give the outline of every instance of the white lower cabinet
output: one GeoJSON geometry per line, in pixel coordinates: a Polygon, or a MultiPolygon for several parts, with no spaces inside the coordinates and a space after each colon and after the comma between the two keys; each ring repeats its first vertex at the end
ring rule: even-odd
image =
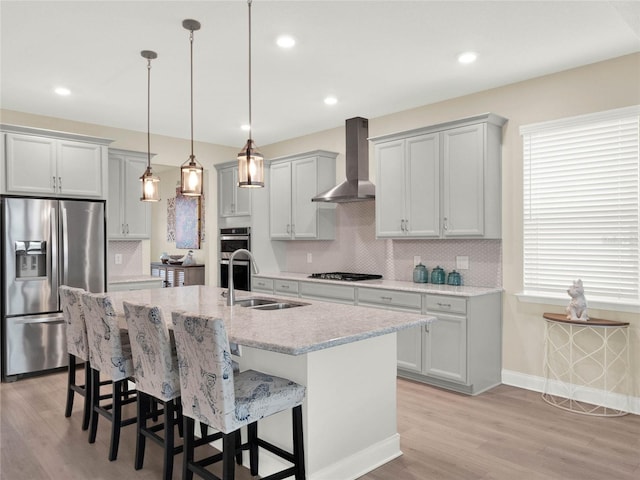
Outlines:
{"type": "Polygon", "coordinates": [[[404,291],[400,290],[308,281],[300,281],[259,276],[252,279],[252,291],[362,306],[426,314],[435,319],[426,325],[397,331],[397,362],[398,376],[403,377],[466,394],[475,395],[501,384],[502,356],[502,341],[501,292],[496,292],[466,297],[404,291]]]}
{"type": "Polygon", "coordinates": [[[430,294],[425,294],[425,313],[436,319],[423,327],[411,329],[398,336],[398,375],[467,394],[476,395],[501,383],[502,322],[501,317],[501,293],[493,293],[470,297],[454,297],[430,294]],[[421,349],[419,368],[416,368],[418,344],[421,349]]]}

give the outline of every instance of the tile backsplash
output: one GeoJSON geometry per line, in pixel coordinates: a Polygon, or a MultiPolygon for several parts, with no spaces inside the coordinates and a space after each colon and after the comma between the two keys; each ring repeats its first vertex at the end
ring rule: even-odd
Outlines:
{"type": "Polygon", "coordinates": [[[127,275],[140,275],[143,260],[142,245],[142,241],[109,241],[108,245],[107,266],[108,276],[113,277],[127,275]],[[115,264],[115,254],[122,255],[122,264],[115,264]]]}
{"type": "Polygon", "coordinates": [[[423,264],[431,271],[434,267],[441,266],[447,273],[456,267],[456,256],[467,256],[469,260],[469,270],[459,270],[465,285],[475,286],[502,287],[502,240],[392,240],[375,238],[375,202],[357,202],[336,205],[336,239],[331,241],[287,241],[285,271],[304,273],[339,271],[382,274],[387,280],[411,281],[415,256],[420,256],[423,264]],[[307,262],[308,253],[312,258],[312,263],[307,262]]]}

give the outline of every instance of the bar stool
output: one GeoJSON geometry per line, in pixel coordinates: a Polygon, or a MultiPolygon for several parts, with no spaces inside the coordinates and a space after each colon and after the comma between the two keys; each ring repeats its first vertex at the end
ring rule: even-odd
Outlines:
{"type": "Polygon", "coordinates": [[[264,448],[294,465],[262,479],[279,479],[295,476],[295,480],[304,480],[305,474],[302,417],[302,404],[306,391],[306,387],[286,379],[251,370],[234,374],[224,322],[220,319],[180,312],[172,312],[172,319],[179,362],[184,424],[183,480],[191,480],[194,473],[208,480],[220,479],[203,467],[222,460],[223,480],[233,480],[235,473],[234,456],[243,450],[249,450],[251,475],[258,475],[258,447],[264,448]],[[293,430],[293,453],[288,452],[258,437],[257,421],[270,415],[292,408],[293,430]],[[195,419],[216,429],[222,434],[223,452],[198,461],[194,461],[193,432],[195,419]],[[239,429],[247,425],[248,441],[237,448],[235,443],[239,429]]]}
{"type": "Polygon", "coordinates": [[[105,294],[87,293],[82,294],[88,338],[91,370],[91,417],[89,431],[89,443],[95,443],[99,416],[101,415],[111,422],[111,438],[108,459],[113,462],[117,457],[121,427],[135,423],[136,417],[122,419],[122,406],[136,401],[135,390],[128,387],[128,381],[133,375],[133,367],[128,332],[119,328],[118,319],[112,305],[110,297],[105,294]],[[106,398],[100,396],[100,374],[107,376],[111,387],[110,404],[101,405],[100,400],[106,398]]]}
{"type": "Polygon", "coordinates": [[[137,394],[137,421],[135,470],[141,469],[144,461],[146,438],[164,446],[163,479],[168,480],[172,478],[174,455],[182,452],[183,446],[174,444],[174,428],[177,423],[182,428],[179,373],[175,347],[172,347],[168,328],[158,307],[131,303],[124,301],[123,305],[131,343],[137,394]],[[147,420],[154,418],[164,412],[164,423],[147,426],[147,420]],[[152,401],[163,406],[161,411],[151,407],[152,401]],[[159,430],[164,430],[162,438],[158,434],[159,430]]]}
{"type": "Polygon", "coordinates": [[[89,350],[82,299],[83,289],[60,285],[59,290],[61,306],[66,326],[66,335],[68,358],[67,395],[65,411],[65,417],[71,417],[75,393],[84,397],[84,404],[82,426],[82,430],[88,430],[91,408],[90,368],[89,363],[89,350]],[[81,360],[83,364],[85,377],[83,386],[76,384],[76,376],[77,360],[81,360]]]}

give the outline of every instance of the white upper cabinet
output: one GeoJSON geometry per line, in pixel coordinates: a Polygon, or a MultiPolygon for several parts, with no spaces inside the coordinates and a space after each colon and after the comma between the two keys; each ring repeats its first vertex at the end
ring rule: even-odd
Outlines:
{"type": "Polygon", "coordinates": [[[377,169],[376,218],[376,235],[381,238],[501,238],[501,131],[506,119],[493,114],[486,114],[461,120],[410,131],[373,138],[377,169]]]}
{"type": "Polygon", "coordinates": [[[228,217],[247,216],[251,215],[251,188],[242,188],[238,187],[238,170],[237,163],[234,162],[225,166],[216,166],[218,169],[219,209],[219,215],[222,217],[228,217]]]}
{"type": "Polygon", "coordinates": [[[270,162],[270,235],[271,239],[291,240],[295,239],[322,240],[335,238],[335,204],[310,201],[314,196],[334,186],[336,182],[335,165],[336,153],[319,150],[303,154],[275,159],[270,162]]]}
{"type": "Polygon", "coordinates": [[[376,228],[378,237],[437,237],[439,232],[439,134],[428,134],[404,139],[376,144],[374,148],[378,166],[377,177],[376,228]]]}
{"type": "Polygon", "coordinates": [[[113,240],[131,240],[148,239],[151,235],[151,204],[140,200],[142,189],[140,178],[146,169],[147,163],[147,153],[111,149],[109,153],[109,194],[107,204],[107,223],[108,239],[113,240]]]}
{"type": "Polygon", "coordinates": [[[89,198],[106,198],[107,158],[107,145],[110,141],[100,139],[20,127],[2,126],[4,133],[5,154],[3,192],[10,194],[89,198]],[[15,133],[11,130],[31,133],[15,133]]]}

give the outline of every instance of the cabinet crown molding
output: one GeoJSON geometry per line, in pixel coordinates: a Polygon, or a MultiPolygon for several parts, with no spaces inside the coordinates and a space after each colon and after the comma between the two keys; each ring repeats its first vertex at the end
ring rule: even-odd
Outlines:
{"type": "Polygon", "coordinates": [[[456,127],[481,123],[486,123],[502,127],[509,119],[493,113],[485,113],[472,116],[414,129],[390,133],[369,138],[370,142],[375,143],[420,135],[428,133],[440,131],[456,127]]]}
{"type": "Polygon", "coordinates": [[[18,125],[4,124],[0,124],[0,131],[7,133],[33,135],[44,137],[67,140],[73,140],[88,143],[92,143],[102,145],[110,145],[114,140],[74,133],[51,130],[18,125]]]}

